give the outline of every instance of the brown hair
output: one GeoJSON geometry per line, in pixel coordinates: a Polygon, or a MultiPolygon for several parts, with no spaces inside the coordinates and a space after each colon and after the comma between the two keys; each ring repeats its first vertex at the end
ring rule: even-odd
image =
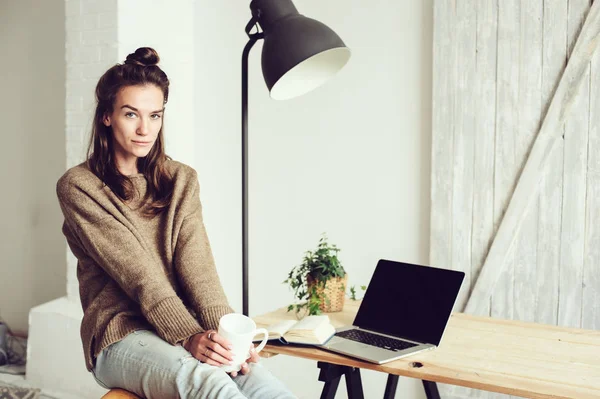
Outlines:
{"type": "MultiPolygon", "coordinates": [[[[114,145],[111,127],[104,126],[103,119],[106,114],[112,114],[118,91],[124,87],[151,84],[162,90],[165,105],[168,99],[169,81],[167,76],[158,65],[159,57],[154,49],[147,47],[137,48],[134,53],[128,55],[123,64],[117,64],[106,71],[99,80],[95,92],[97,102],[88,151],[87,166],[99,178],[119,197],[124,201],[131,200],[134,188],[129,177],[121,174],[116,165],[114,154],[114,145]]],[[[170,158],[164,153],[164,144],[163,127],[161,127],[156,140],[148,155],[137,160],[137,167],[139,172],[144,174],[148,182],[148,188],[144,200],[146,204],[143,213],[147,216],[153,216],[159,214],[169,206],[172,198],[173,182],[165,167],[166,160],[170,158]]]]}

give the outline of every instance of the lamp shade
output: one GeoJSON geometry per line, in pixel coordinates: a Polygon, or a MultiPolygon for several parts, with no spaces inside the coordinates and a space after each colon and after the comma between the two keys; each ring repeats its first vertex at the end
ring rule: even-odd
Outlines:
{"type": "Polygon", "coordinates": [[[338,35],[323,23],[299,14],[291,0],[253,0],[250,6],[253,16],[260,25],[264,33],[264,42],[262,52],[262,72],[271,97],[277,100],[283,100],[302,95],[320,86],[336,73],[346,64],[350,57],[350,51],[338,35]]]}

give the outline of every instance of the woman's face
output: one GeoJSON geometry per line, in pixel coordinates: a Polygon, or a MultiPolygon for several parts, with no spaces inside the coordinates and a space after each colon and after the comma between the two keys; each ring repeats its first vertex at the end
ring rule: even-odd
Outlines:
{"type": "Polygon", "coordinates": [[[111,127],[113,134],[113,143],[115,151],[115,159],[120,172],[127,175],[137,173],[136,162],[138,158],[147,156],[155,142],[162,125],[162,119],[164,111],[164,97],[162,91],[156,85],[144,85],[128,86],[121,88],[117,94],[112,113],[104,116],[103,122],[107,127],[111,127]]]}

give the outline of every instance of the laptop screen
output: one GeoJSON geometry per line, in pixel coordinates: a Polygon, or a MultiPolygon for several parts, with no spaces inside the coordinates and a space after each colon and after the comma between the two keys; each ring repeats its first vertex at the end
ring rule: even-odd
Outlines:
{"type": "Polygon", "coordinates": [[[376,268],[354,321],[354,325],[363,328],[424,343],[439,345],[446,325],[451,313],[461,285],[464,278],[463,272],[416,265],[386,260],[380,260],[376,268]]]}

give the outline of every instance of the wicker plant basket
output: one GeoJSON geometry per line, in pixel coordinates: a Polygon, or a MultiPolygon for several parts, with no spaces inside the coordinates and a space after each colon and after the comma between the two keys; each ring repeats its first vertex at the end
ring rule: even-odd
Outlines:
{"type": "MultiPolygon", "coordinates": [[[[322,312],[338,312],[343,310],[347,279],[347,274],[343,277],[337,277],[327,280],[324,287],[317,287],[317,292],[321,300],[320,306],[319,307],[322,312]]],[[[310,292],[311,287],[317,282],[309,275],[307,275],[307,284],[310,292]]]]}

